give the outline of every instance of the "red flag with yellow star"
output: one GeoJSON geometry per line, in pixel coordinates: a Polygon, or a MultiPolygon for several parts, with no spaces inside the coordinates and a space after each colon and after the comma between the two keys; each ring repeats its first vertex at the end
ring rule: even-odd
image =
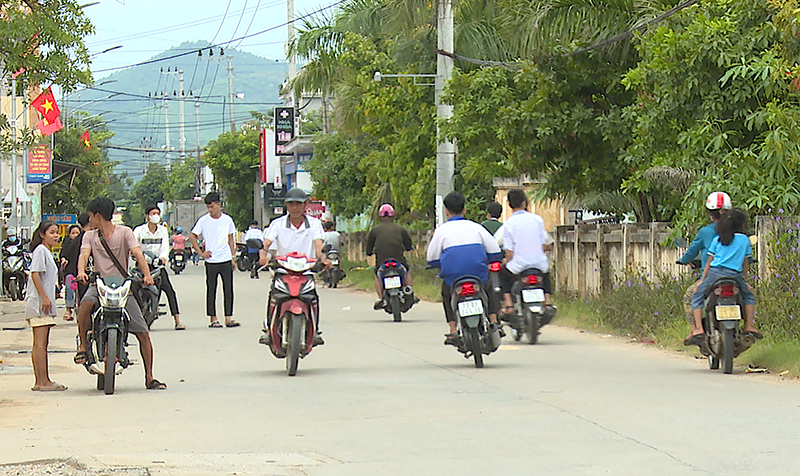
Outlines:
{"type": "Polygon", "coordinates": [[[81,139],[86,149],[90,149],[91,145],[89,131],[86,131],[81,137],[81,139]]]}
{"type": "Polygon", "coordinates": [[[43,136],[48,136],[63,128],[60,118],[56,117],[52,123],[47,120],[47,118],[44,118],[35,126],[39,129],[43,136]]]}
{"type": "Polygon", "coordinates": [[[30,105],[35,109],[46,119],[47,123],[51,124],[55,123],[60,113],[60,111],[57,105],[53,94],[50,88],[46,88],[30,105]]]}

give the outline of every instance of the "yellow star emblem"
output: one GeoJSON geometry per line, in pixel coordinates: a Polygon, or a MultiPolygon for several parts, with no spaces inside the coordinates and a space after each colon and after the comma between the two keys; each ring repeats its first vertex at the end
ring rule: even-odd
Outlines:
{"type": "Polygon", "coordinates": [[[42,107],[45,111],[45,114],[48,113],[53,110],[53,103],[48,100],[46,100],[42,103],[42,107]]]}

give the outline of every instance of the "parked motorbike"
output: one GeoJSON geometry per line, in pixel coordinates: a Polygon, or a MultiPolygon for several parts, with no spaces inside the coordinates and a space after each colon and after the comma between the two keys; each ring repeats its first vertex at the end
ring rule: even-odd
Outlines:
{"type": "MultiPolygon", "coordinates": [[[[526,334],[530,345],[537,344],[541,328],[552,321],[556,311],[555,305],[548,308],[545,305],[544,279],[543,274],[539,269],[531,268],[523,271],[512,287],[511,293],[514,303],[515,313],[511,315],[505,315],[501,316],[503,320],[509,323],[514,339],[518,341],[526,334]]],[[[492,265],[497,267],[499,263],[492,265]]]]}
{"type": "Polygon", "coordinates": [[[320,273],[324,284],[330,288],[337,288],[339,281],[345,277],[345,272],[341,267],[338,250],[331,249],[329,245],[326,245],[323,249],[323,251],[326,255],[332,266],[331,269],[325,269],[320,273]]]}
{"type": "MultiPolygon", "coordinates": [[[[138,287],[143,317],[149,329],[155,320],[167,313],[159,310],[160,307],[162,273],[167,273],[166,269],[155,254],[145,251],[144,254],[154,281],[154,285],[142,285],[138,287]]],[[[143,278],[143,274],[137,265],[133,268],[132,273],[140,282],[143,278]]]]}
{"type": "Polygon", "coordinates": [[[237,268],[241,271],[251,271],[253,263],[252,264],[247,250],[248,246],[242,243],[237,243],[236,248],[236,257],[237,268]]]}
{"type": "Polygon", "coordinates": [[[25,300],[25,290],[30,263],[30,258],[27,252],[25,252],[21,245],[12,244],[4,247],[2,251],[3,253],[2,263],[3,269],[3,284],[5,294],[13,300],[25,300]]]}
{"type": "Polygon", "coordinates": [[[291,376],[296,375],[299,359],[305,357],[313,350],[316,333],[316,324],[319,312],[315,291],[314,273],[320,270],[321,263],[300,253],[292,252],[285,256],[277,256],[272,262],[270,267],[275,271],[264,323],[265,332],[269,333],[266,341],[259,341],[269,345],[270,350],[276,358],[285,358],[287,374],[291,376]]]}
{"type": "Polygon", "coordinates": [[[415,302],[412,286],[406,285],[406,269],[402,264],[393,259],[386,260],[378,271],[378,276],[381,280],[383,284],[383,295],[384,309],[387,313],[392,314],[395,322],[401,322],[402,318],[401,314],[407,312],[415,302]]]}
{"type": "Polygon", "coordinates": [[[90,278],[97,286],[100,304],[92,315],[92,326],[88,334],[87,349],[89,356],[85,366],[90,373],[97,375],[97,389],[104,391],[107,396],[115,392],[115,378],[126,368],[132,364],[125,349],[126,342],[129,328],[130,318],[125,308],[133,281],[132,277],[123,278],[115,277],[100,278],[97,273],[92,273],[90,278]]]}
{"type": "Polygon", "coordinates": [[[710,370],[718,370],[721,362],[724,373],[731,374],[733,370],[733,362],[734,358],[751,347],[755,342],[755,337],[743,331],[740,325],[743,321],[743,305],[741,301],[740,289],[735,280],[728,278],[722,278],[715,281],[710,288],[705,300],[703,325],[706,337],[704,344],[700,346],[701,352],[708,357],[710,370]]]}
{"type": "Polygon", "coordinates": [[[184,250],[172,250],[170,258],[170,266],[173,271],[175,275],[179,275],[185,268],[187,259],[186,254],[184,250]]]}
{"type": "Polygon", "coordinates": [[[476,369],[484,367],[483,356],[491,354],[499,348],[501,341],[499,331],[490,329],[490,323],[488,317],[489,302],[487,291],[479,278],[472,276],[468,276],[455,281],[451,287],[451,304],[456,316],[457,330],[460,340],[457,349],[467,358],[473,357],[476,369]]]}

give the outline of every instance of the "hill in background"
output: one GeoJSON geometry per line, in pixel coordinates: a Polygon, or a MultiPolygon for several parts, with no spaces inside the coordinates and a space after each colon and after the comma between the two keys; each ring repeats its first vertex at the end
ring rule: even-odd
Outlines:
{"type": "MultiPolygon", "coordinates": [[[[120,162],[116,169],[118,173],[126,172],[135,179],[141,176],[150,162],[167,163],[167,109],[169,113],[169,144],[173,152],[170,156],[173,161],[180,157],[180,109],[178,71],[184,71],[184,130],[186,155],[195,156],[198,121],[201,147],[230,129],[227,60],[221,57],[219,48],[213,49],[213,56],[209,56],[208,41],[185,42],[185,43],[152,57],[158,59],[188,52],[192,53],[172,59],[130,68],[95,80],[95,90],[82,90],[67,97],[63,104],[69,115],[79,118],[82,112],[89,115],[101,115],[115,136],[109,141],[111,145],[127,148],[147,148],[162,151],[149,153],[112,149],[107,150],[111,159],[120,162]],[[196,115],[195,101],[199,104],[199,114],[196,115]],[[202,48],[202,57],[195,53],[202,48]]],[[[226,48],[223,54],[232,56],[233,88],[237,98],[233,104],[237,127],[251,118],[250,111],[269,113],[279,104],[279,87],[286,78],[288,68],[286,62],[270,60],[248,53],[226,48]]],[[[74,118],[69,127],[81,128],[80,122],[74,118]]]]}

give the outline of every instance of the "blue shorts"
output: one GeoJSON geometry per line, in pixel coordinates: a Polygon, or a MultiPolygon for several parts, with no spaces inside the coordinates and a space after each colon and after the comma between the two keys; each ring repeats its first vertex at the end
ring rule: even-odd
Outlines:
{"type": "Polygon", "coordinates": [[[744,280],[741,272],[729,268],[721,267],[710,267],[707,276],[700,284],[692,297],[692,309],[703,309],[705,296],[708,290],[717,279],[724,278],[734,279],[741,291],[741,295],[742,303],[746,305],[755,305],[755,299],[753,294],[744,280]]]}

